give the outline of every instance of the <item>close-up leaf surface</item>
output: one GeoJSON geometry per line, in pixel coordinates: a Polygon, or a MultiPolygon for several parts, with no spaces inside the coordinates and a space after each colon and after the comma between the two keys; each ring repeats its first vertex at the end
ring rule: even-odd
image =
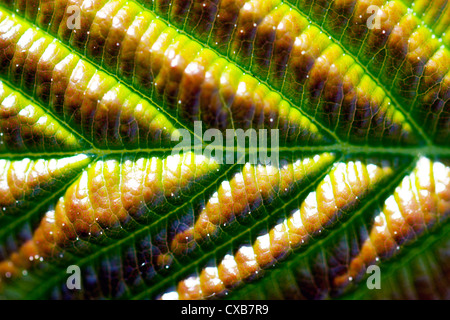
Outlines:
{"type": "Polygon", "coordinates": [[[0,299],[450,299],[450,120],[450,2],[446,0],[286,0],[0,0],[0,299]],[[269,134],[268,153],[278,152],[278,164],[265,161],[261,146],[256,148],[230,144],[210,152],[211,132],[252,131],[269,134]],[[80,267],[81,289],[68,288],[69,266],[80,267]],[[380,268],[380,287],[372,290],[367,279],[373,266],[380,268]],[[187,132],[199,145],[191,150],[175,149],[187,132]]]}

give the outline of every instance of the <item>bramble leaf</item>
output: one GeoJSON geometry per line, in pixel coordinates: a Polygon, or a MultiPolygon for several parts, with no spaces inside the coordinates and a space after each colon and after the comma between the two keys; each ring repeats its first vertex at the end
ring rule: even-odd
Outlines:
{"type": "Polygon", "coordinates": [[[395,0],[307,1],[303,0],[0,0],[0,299],[197,299],[218,298],[241,299],[411,298],[450,298],[449,224],[450,202],[450,5],[449,1],[395,0]],[[80,266],[82,288],[74,291],[66,285],[68,266],[80,266]],[[270,137],[267,145],[241,146],[238,135],[244,134],[251,145],[253,132],[270,137]],[[369,286],[369,270],[380,270],[379,290],[369,286]],[[189,148],[176,148],[187,139],[189,148]]]}

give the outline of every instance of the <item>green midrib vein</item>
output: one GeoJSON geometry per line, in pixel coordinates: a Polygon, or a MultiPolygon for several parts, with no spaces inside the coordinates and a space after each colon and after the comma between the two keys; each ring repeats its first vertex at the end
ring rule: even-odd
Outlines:
{"type": "MultiPolygon", "coordinates": [[[[315,124],[324,129],[336,140],[336,144],[321,146],[283,146],[279,148],[280,151],[303,152],[326,152],[331,151],[348,153],[378,154],[382,153],[403,155],[407,154],[413,156],[417,154],[447,157],[450,155],[450,149],[444,146],[433,145],[429,138],[426,145],[410,147],[398,146],[392,147],[357,145],[342,141],[331,131],[308,114],[307,114],[294,105],[299,110],[315,124]]],[[[132,149],[104,149],[95,147],[91,141],[69,126],[57,116],[53,114],[49,108],[45,106],[20,88],[14,88],[19,92],[34,103],[50,114],[67,130],[82,139],[91,146],[91,149],[68,152],[40,152],[39,156],[68,156],[82,153],[100,156],[115,155],[124,153],[165,152],[173,151],[173,147],[146,148],[132,149]]],[[[155,104],[153,100],[97,63],[82,53],[77,51],[81,58],[89,62],[96,67],[127,87],[130,91],[135,92],[155,104]]],[[[236,63],[228,57],[221,54],[212,47],[197,40],[183,30],[179,31],[191,39],[213,51],[231,63],[236,63]]],[[[159,107],[162,112],[176,122],[182,128],[188,130],[194,138],[198,136],[187,126],[180,122],[180,120],[172,115],[163,108],[159,107]]],[[[3,153],[2,156],[7,156],[11,158],[29,156],[36,156],[36,153],[3,153]]],[[[263,83],[273,91],[281,95],[283,99],[292,103],[289,99],[280,92],[275,89],[266,81],[260,80],[263,83]]],[[[377,78],[371,75],[372,79],[388,94],[392,101],[395,102],[395,98],[391,96],[389,91],[379,82],[377,78]]],[[[413,121],[409,121],[412,125],[417,127],[424,135],[422,128],[413,121]]],[[[407,119],[412,117],[401,108],[399,109],[407,119]]],[[[56,40],[67,49],[71,50],[71,47],[59,40],[56,40]]],[[[1,79],[10,86],[14,87],[8,79],[1,79]]],[[[54,37],[45,30],[39,29],[49,37],[54,37]]],[[[356,60],[354,56],[347,49],[343,48],[350,55],[356,60]]],[[[258,77],[249,71],[245,70],[247,72],[259,80],[258,77]]],[[[369,74],[368,69],[362,65],[360,66],[369,74]]],[[[12,12],[0,4],[5,11],[12,12]]],[[[203,148],[207,147],[207,143],[203,142],[203,148]]],[[[219,148],[217,150],[226,150],[226,148],[219,148]]],[[[242,67],[236,64],[237,67],[244,70],[242,67]]],[[[23,20],[21,17],[17,19],[23,20]]],[[[321,27],[316,24],[316,27],[321,27]]]]}

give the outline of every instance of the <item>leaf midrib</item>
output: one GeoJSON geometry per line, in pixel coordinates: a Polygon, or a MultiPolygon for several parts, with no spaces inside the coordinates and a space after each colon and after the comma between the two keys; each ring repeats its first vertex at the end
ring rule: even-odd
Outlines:
{"type": "MultiPolygon", "coordinates": [[[[333,151],[345,153],[360,153],[365,155],[385,153],[392,155],[417,155],[417,154],[437,156],[448,157],[450,156],[450,148],[438,146],[434,146],[430,139],[425,146],[415,147],[381,147],[361,146],[349,144],[344,142],[328,146],[306,147],[301,146],[287,147],[280,147],[280,151],[299,153],[308,151],[313,152],[318,152],[333,151]]],[[[101,157],[111,155],[138,153],[167,152],[172,150],[172,148],[153,148],[130,150],[125,149],[119,150],[101,149],[95,147],[91,149],[82,151],[76,151],[72,153],[67,153],[73,155],[83,153],[92,154],[97,156],[97,160],[101,157]]],[[[132,92],[136,92],[150,101],[153,102],[153,100],[144,95],[127,83],[124,84],[124,81],[117,76],[111,73],[88,58],[82,53],[77,50],[77,54],[97,68],[123,84],[132,92]]],[[[218,55],[227,60],[234,65],[242,70],[246,70],[235,62],[215,51],[208,45],[191,38],[191,35],[184,33],[184,34],[200,44],[204,47],[207,47],[218,55]]],[[[356,218],[352,217],[338,228],[332,230],[331,234],[340,233],[342,228],[347,228],[347,225],[356,218]]],[[[12,154],[8,153],[1,156],[8,156],[15,157],[27,155],[36,157],[36,153],[32,153],[12,154]]],[[[273,91],[279,94],[292,105],[290,99],[288,99],[278,91],[262,81],[260,81],[273,91]]],[[[66,154],[66,153],[57,152],[53,153],[39,153],[39,156],[46,155],[44,156],[61,155],[66,154]]],[[[35,102],[33,97],[30,98],[28,94],[22,93],[25,96],[41,107],[44,110],[49,111],[38,102],[35,102]]],[[[369,76],[370,74],[359,61],[355,59],[353,55],[349,54],[365,71],[369,76]]],[[[126,243],[129,239],[124,238],[119,241],[119,245],[126,243]]],[[[410,114],[396,107],[396,109],[402,112],[407,118],[410,114]]],[[[295,105],[295,107],[304,115],[310,118],[310,114],[306,114],[295,105]]],[[[49,37],[56,38],[41,28],[40,30],[46,33],[49,37]]],[[[253,226],[252,228],[237,236],[240,237],[244,234],[253,230],[253,226]]],[[[230,171],[236,167],[235,165],[231,165],[226,172],[230,171]]],[[[360,216],[362,209],[356,211],[355,216],[360,216]]],[[[67,48],[70,49],[72,48],[61,41],[58,41],[67,48]]],[[[390,91],[385,90],[384,87],[380,86],[386,94],[390,94],[390,91]]],[[[420,126],[417,126],[425,137],[427,137],[420,126]]],[[[166,218],[173,215],[175,211],[167,214],[169,215],[163,218],[166,218]]],[[[395,172],[397,179],[402,174],[395,172]]],[[[213,185],[219,180],[219,177],[216,181],[211,183],[209,187],[213,185]]],[[[162,218],[151,225],[157,225],[162,218]]],[[[297,10],[303,15],[304,15],[299,8],[293,8],[297,10]]],[[[133,238],[137,234],[129,235],[129,238],[133,238]]],[[[398,104],[395,100],[390,97],[394,103],[398,104]]],[[[256,78],[258,78],[250,72],[247,72],[256,78]]],[[[173,118],[178,122],[179,118],[175,117],[173,118]]],[[[225,172],[220,177],[226,177],[225,172]]],[[[149,292],[156,290],[152,287],[149,292]]],[[[314,243],[314,246],[318,246],[319,244],[314,243]]],[[[287,2],[288,7],[292,5],[287,2]]],[[[3,10],[10,12],[7,8],[3,10]]],[[[59,116],[54,118],[60,120],[59,116]]],[[[89,142],[82,134],[81,136],[89,142]]],[[[35,27],[34,22],[30,23],[35,27]]],[[[200,196],[200,193],[193,198],[200,196]]],[[[345,49],[338,44],[341,49],[345,49]]],[[[165,109],[160,107],[160,111],[165,109]]],[[[388,185],[393,186],[393,182],[388,185]]],[[[377,199],[382,196],[377,195],[377,199]]],[[[88,258],[88,262],[93,260],[88,258]]],[[[165,19],[160,17],[161,21],[165,19]]],[[[319,28],[325,32],[322,27],[319,28]]],[[[305,251],[309,252],[310,248],[305,251]]],[[[1,7],[4,7],[3,2],[1,7]]],[[[314,24],[316,23],[309,19],[314,24]]],[[[200,263],[196,261],[195,264],[200,263]]],[[[373,79],[379,80],[374,77],[373,79]]],[[[328,236],[324,241],[329,238],[328,236]]],[[[154,103],[152,104],[156,105],[158,104],[154,103]]],[[[190,131],[192,133],[188,128],[184,127],[190,131]]],[[[338,143],[341,140],[337,140],[338,143]]],[[[137,4],[141,6],[138,2],[137,4]]],[[[335,41],[337,40],[333,37],[335,41]]]]}
{"type": "MultiPolygon", "coordinates": [[[[386,147],[380,146],[374,147],[365,145],[337,144],[333,145],[319,146],[281,146],[275,149],[281,153],[290,153],[299,155],[309,153],[323,153],[328,152],[341,153],[349,155],[365,155],[369,156],[373,155],[404,156],[413,156],[420,155],[435,158],[450,158],[450,148],[438,145],[413,147],[386,147]]],[[[168,155],[174,150],[171,146],[166,148],[147,148],[125,149],[108,149],[94,148],[76,151],[60,152],[42,152],[4,153],[0,153],[0,156],[11,160],[27,158],[61,158],[75,156],[81,154],[96,156],[94,162],[104,157],[140,154],[147,155],[164,154],[168,155]]],[[[247,155],[254,151],[258,151],[258,148],[235,148],[217,146],[216,150],[221,151],[225,154],[229,152],[237,153],[243,151],[247,155]]],[[[202,146],[202,152],[209,146],[205,141],[202,146]]],[[[273,150],[270,146],[265,149],[269,153],[273,150]]]]}
{"type": "MultiPolygon", "coordinates": [[[[394,104],[394,108],[402,113],[408,122],[419,134],[430,150],[438,151],[438,155],[447,156],[450,154],[449,148],[435,146],[429,137],[405,109],[401,105],[398,101],[377,77],[374,76],[361,61],[350,52],[345,46],[341,46],[339,41],[324,28],[320,26],[305,13],[297,7],[288,2],[280,2],[295,10],[319,29],[334,40],[334,43],[353,59],[364,71],[383,91],[386,95],[394,104]]],[[[265,80],[262,79],[251,71],[241,66],[235,61],[231,59],[226,55],[219,52],[208,44],[200,41],[192,35],[186,32],[183,28],[178,28],[178,32],[200,45],[214,52],[218,57],[222,58],[242,71],[249,74],[267,87],[273,92],[277,93],[292,107],[300,112],[314,124],[323,130],[336,141],[338,145],[345,145],[339,150],[333,149],[337,151],[349,150],[349,147],[364,148],[360,146],[341,140],[336,134],[311,115],[303,110],[282,92],[276,89],[265,80]]],[[[182,128],[187,130],[193,136],[198,138],[190,128],[186,126],[176,117],[159,105],[158,102],[146,95],[136,88],[126,80],[124,81],[116,75],[97,63],[82,52],[76,50],[78,56],[88,62],[96,68],[105,73],[124,85],[127,89],[140,95],[156,106],[167,116],[182,128]]],[[[107,154],[102,150],[109,150],[95,147],[92,142],[83,135],[66,124],[63,120],[58,117],[53,115],[50,111],[28,94],[20,90],[23,95],[51,114],[61,123],[68,127],[73,132],[80,136],[93,147],[90,151],[94,154],[107,154]]],[[[58,39],[57,41],[68,50],[74,50],[68,43],[56,37],[46,30],[39,28],[40,31],[50,38],[58,39]]],[[[20,15],[15,18],[23,21],[23,22],[31,25],[36,28],[34,22],[20,15]]],[[[137,2],[133,1],[143,11],[148,11],[154,15],[157,13],[137,2]]],[[[412,150],[411,155],[418,150],[413,148],[400,146],[395,148],[412,150]]],[[[1,2],[0,6],[11,15],[14,13],[1,2]]],[[[160,20],[164,21],[167,26],[171,24],[170,20],[163,17],[159,16],[160,20]]],[[[378,149],[374,152],[382,152],[393,153],[388,149],[394,149],[390,147],[383,150],[378,149]]],[[[371,147],[366,146],[364,150],[358,150],[358,152],[368,153],[371,147]]],[[[153,150],[161,151],[168,150],[172,150],[172,148],[158,148],[153,150]]],[[[425,149],[419,150],[422,154],[432,154],[425,149]]],[[[124,149],[124,153],[131,150],[124,149]]],[[[310,150],[308,146],[304,149],[310,150]]],[[[13,87],[8,81],[9,86],[13,87]]]]}

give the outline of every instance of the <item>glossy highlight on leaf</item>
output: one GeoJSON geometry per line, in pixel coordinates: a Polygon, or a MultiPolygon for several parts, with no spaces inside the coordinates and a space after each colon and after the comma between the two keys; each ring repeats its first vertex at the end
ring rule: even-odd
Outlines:
{"type": "MultiPolygon", "coordinates": [[[[362,299],[450,299],[449,225],[450,197],[450,1],[409,0],[322,0],[0,0],[0,299],[362,299]],[[173,151],[187,131],[195,140],[212,128],[224,134],[230,130],[279,131],[279,157],[279,165],[267,164],[258,153],[256,164],[251,161],[251,148],[219,147],[235,156],[233,163],[196,150],[173,151]],[[74,291],[66,286],[68,266],[80,266],[82,288],[74,291]],[[371,290],[366,282],[370,265],[381,269],[381,289],[371,290]],[[369,27],[375,5],[379,27],[369,27]],[[197,120],[202,123],[202,132],[196,132],[197,120]]],[[[200,151],[209,148],[206,138],[199,145],[200,151]]]]}

